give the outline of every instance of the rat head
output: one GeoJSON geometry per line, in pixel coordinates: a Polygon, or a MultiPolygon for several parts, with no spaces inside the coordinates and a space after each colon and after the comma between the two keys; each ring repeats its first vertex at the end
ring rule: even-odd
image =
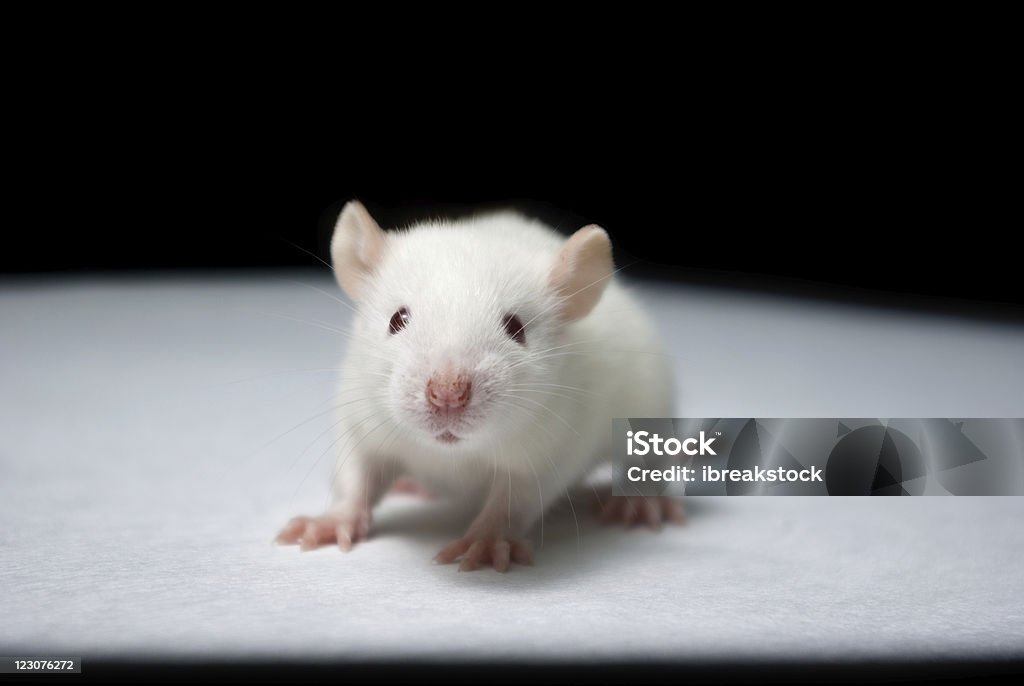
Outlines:
{"type": "Polygon", "coordinates": [[[384,232],[359,202],[348,202],[337,223],[331,245],[334,269],[342,288],[359,304],[351,352],[353,368],[367,386],[366,396],[381,404],[396,422],[425,440],[458,448],[494,443],[493,439],[552,416],[540,402],[551,395],[550,388],[568,351],[560,348],[567,328],[593,310],[613,272],[609,236],[598,226],[585,226],[566,240],[516,214],[498,214],[445,224],[427,223],[404,231],[384,232]]]}

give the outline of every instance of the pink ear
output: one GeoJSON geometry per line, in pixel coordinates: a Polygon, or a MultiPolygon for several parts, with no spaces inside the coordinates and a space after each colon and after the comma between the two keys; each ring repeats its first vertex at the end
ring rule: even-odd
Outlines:
{"type": "Polygon", "coordinates": [[[366,277],[373,271],[383,254],[386,235],[361,203],[354,200],[347,203],[343,209],[336,224],[331,243],[331,256],[336,277],[342,287],[353,299],[358,300],[366,277]]]}
{"type": "Polygon", "coordinates": [[[599,300],[613,272],[613,264],[610,241],[606,232],[598,225],[588,225],[575,232],[564,244],[556,259],[551,272],[550,282],[555,291],[564,298],[563,315],[569,321],[577,320],[589,314],[599,300]]]}

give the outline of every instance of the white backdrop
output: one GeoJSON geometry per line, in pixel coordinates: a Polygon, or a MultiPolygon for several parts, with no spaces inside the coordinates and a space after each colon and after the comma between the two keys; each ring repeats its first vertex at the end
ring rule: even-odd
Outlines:
{"type": "MultiPolygon", "coordinates": [[[[337,366],[345,338],[302,320],[345,326],[348,310],[310,286],[338,294],[328,273],[278,272],[221,277],[20,279],[0,284],[0,651],[94,655],[391,657],[670,658],[952,657],[1024,654],[1024,498],[691,498],[688,526],[658,534],[598,528],[586,512],[550,514],[536,567],[462,574],[429,560],[466,522],[442,503],[392,495],[377,516],[375,538],[346,556],[332,548],[305,554],[270,545],[275,532],[291,515],[318,511],[326,495],[330,413],[320,415],[334,391],[328,368],[337,366]]],[[[702,289],[638,285],[671,341],[681,387],[676,414],[696,417],[819,416],[1024,416],[1024,327],[702,289]]]]}

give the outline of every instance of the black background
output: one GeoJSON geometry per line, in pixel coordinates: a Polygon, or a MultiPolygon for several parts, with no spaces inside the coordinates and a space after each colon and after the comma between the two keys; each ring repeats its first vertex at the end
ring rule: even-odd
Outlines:
{"type": "Polygon", "coordinates": [[[389,70],[337,54],[312,76],[301,58],[279,64],[277,55],[214,53],[190,61],[180,52],[93,48],[84,61],[64,59],[38,74],[22,74],[21,126],[12,138],[21,153],[8,206],[24,202],[26,214],[8,213],[9,248],[0,253],[0,270],[11,273],[240,268],[318,264],[306,250],[324,259],[334,219],[346,199],[360,198],[384,226],[502,206],[515,206],[567,231],[595,221],[609,230],[627,274],[894,304],[1019,315],[1024,302],[1015,237],[1020,233],[1018,108],[998,42],[963,50],[873,45],[870,51],[856,42],[822,55],[828,37],[811,46],[773,45],[730,62],[717,53],[695,64],[669,50],[625,69],[613,60],[557,68],[552,83],[525,77],[515,59],[473,76],[405,60],[389,70]]]}

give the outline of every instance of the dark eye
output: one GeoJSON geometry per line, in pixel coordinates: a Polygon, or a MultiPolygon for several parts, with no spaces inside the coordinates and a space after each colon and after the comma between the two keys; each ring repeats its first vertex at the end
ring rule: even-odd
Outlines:
{"type": "Polygon", "coordinates": [[[521,345],[525,345],[525,331],[522,323],[519,317],[513,314],[509,314],[504,317],[504,327],[506,332],[509,337],[521,345]]]}
{"type": "Polygon", "coordinates": [[[389,333],[393,335],[397,333],[406,327],[410,320],[411,316],[407,308],[403,307],[394,313],[390,320],[389,327],[389,333]]]}

